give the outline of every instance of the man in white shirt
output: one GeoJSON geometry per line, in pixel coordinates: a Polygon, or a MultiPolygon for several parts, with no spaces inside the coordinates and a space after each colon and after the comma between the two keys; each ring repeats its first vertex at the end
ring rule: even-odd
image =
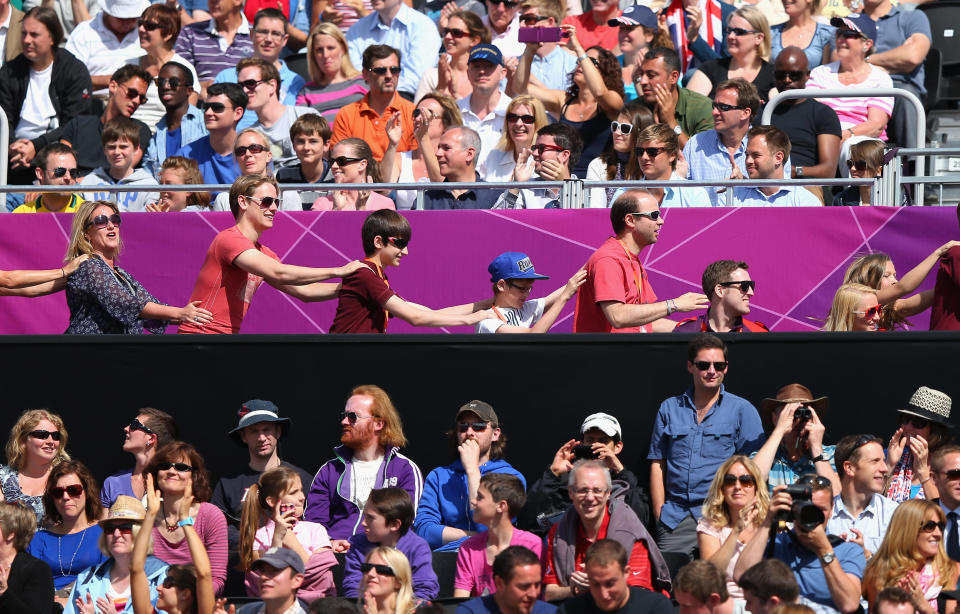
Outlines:
{"type": "MultiPolygon", "coordinates": [[[[785,167],[789,159],[791,144],[785,133],[776,127],[767,125],[753,128],[747,133],[746,168],[749,179],[785,179],[785,167]]],[[[801,187],[786,185],[779,186],[749,187],[734,187],[734,205],[739,206],[818,206],[823,205],[814,194],[801,187]]]]}
{"type": "Polygon", "coordinates": [[[114,71],[130,59],[138,57],[144,53],[139,43],[138,20],[145,9],[150,3],[146,0],[105,0],[103,10],[89,21],[81,23],[76,27],[67,40],[65,48],[87,66],[96,95],[106,98],[106,88],[114,71]]]}
{"type": "Polygon", "coordinates": [[[503,56],[499,48],[491,44],[478,44],[471,49],[468,59],[467,76],[473,90],[470,96],[457,100],[463,119],[464,125],[477,132],[481,140],[481,151],[476,163],[477,168],[481,168],[490,152],[494,151],[504,129],[506,112],[511,99],[500,91],[500,82],[504,75],[503,56]]]}

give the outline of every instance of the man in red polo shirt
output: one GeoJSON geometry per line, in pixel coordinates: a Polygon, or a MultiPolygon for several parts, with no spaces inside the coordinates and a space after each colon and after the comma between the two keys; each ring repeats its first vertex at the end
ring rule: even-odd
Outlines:
{"type": "Polygon", "coordinates": [[[332,128],[333,135],[330,140],[330,147],[348,137],[362,138],[370,147],[374,156],[378,161],[382,160],[389,144],[386,129],[391,118],[399,113],[403,129],[401,140],[397,148],[398,152],[409,151],[417,148],[414,133],[413,117],[414,105],[397,93],[401,67],[400,52],[388,45],[372,45],[364,50],[362,58],[362,75],[370,90],[361,100],[345,106],[338,112],[332,128]]]}
{"type": "Polygon", "coordinates": [[[595,45],[608,50],[616,50],[619,54],[618,43],[619,25],[611,25],[607,22],[615,19],[621,15],[618,0],[590,0],[591,9],[583,14],[565,17],[562,23],[575,26],[577,39],[586,50],[595,45]]]}
{"type": "Polygon", "coordinates": [[[689,312],[710,306],[707,297],[701,293],[690,292],[673,299],[658,301],[638,257],[642,249],[657,242],[659,233],[664,221],[656,198],[644,190],[630,190],[618,197],[611,207],[611,222],[616,236],[610,238],[586,261],[587,279],[578,292],[573,332],[671,332],[677,323],[665,317],[675,312],[689,312]]]}
{"type": "Polygon", "coordinates": [[[657,591],[669,591],[671,586],[669,570],[655,542],[632,509],[621,500],[611,498],[612,483],[609,471],[601,460],[580,461],[572,468],[568,490],[572,505],[551,529],[547,536],[545,561],[546,568],[543,580],[546,601],[554,601],[585,593],[590,588],[585,566],[587,549],[599,540],[608,538],[619,542],[629,554],[628,566],[631,572],[627,584],[657,591]]]}

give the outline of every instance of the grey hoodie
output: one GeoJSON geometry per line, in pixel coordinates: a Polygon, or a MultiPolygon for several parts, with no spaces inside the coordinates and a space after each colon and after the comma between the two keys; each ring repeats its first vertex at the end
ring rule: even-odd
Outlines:
{"type": "MultiPolygon", "coordinates": [[[[86,200],[106,200],[117,204],[121,212],[133,212],[144,211],[147,203],[159,201],[159,192],[122,192],[114,193],[93,191],[95,192],[83,192],[82,197],[86,200]]],[[[118,185],[141,185],[158,187],[157,181],[151,173],[141,168],[135,168],[132,174],[125,178],[118,181],[109,176],[107,169],[100,166],[81,179],[79,186],[118,185]]]]}

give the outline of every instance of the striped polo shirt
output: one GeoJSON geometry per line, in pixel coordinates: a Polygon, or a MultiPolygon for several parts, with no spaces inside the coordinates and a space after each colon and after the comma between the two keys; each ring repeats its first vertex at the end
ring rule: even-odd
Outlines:
{"type": "Polygon", "coordinates": [[[244,17],[232,43],[228,45],[226,40],[217,31],[215,20],[190,24],[181,30],[175,46],[175,51],[186,59],[194,66],[201,81],[213,80],[222,71],[229,68],[234,68],[241,59],[251,57],[253,53],[249,24],[244,17]]]}

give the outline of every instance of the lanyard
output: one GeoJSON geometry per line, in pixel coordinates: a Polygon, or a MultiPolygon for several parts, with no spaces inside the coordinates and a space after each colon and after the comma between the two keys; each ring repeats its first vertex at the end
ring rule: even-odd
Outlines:
{"type": "Polygon", "coordinates": [[[638,262],[636,262],[636,257],[631,254],[622,240],[618,239],[618,242],[621,246],[630,261],[633,274],[638,293],[638,299],[641,304],[643,301],[643,293],[639,275],[637,271],[638,262]]]}
{"type": "Polygon", "coordinates": [[[506,322],[508,321],[505,316],[503,316],[499,309],[495,306],[491,308],[494,312],[495,314],[501,321],[506,322]]]}
{"type": "MultiPolygon", "coordinates": [[[[378,276],[385,284],[389,289],[390,284],[382,270],[381,265],[372,258],[366,258],[365,260],[373,265],[378,276]]],[[[388,323],[389,319],[389,312],[384,308],[384,333],[386,333],[388,323]]]]}

